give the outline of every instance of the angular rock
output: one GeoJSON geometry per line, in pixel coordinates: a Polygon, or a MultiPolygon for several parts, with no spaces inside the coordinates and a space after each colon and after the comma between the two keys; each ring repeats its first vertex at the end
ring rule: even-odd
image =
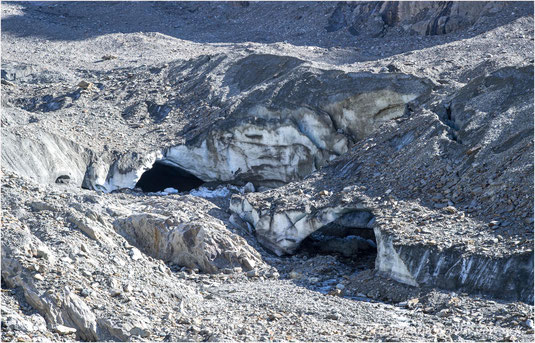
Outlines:
{"type": "Polygon", "coordinates": [[[113,225],[116,231],[145,253],[156,258],[190,268],[197,268],[205,272],[214,273],[226,268],[241,267],[245,270],[249,270],[262,263],[260,256],[243,238],[229,231],[221,221],[208,216],[194,220],[189,219],[193,211],[188,214],[188,207],[206,201],[189,196],[182,197],[183,205],[182,209],[174,212],[165,212],[160,214],[138,213],[116,220],[113,225]]]}

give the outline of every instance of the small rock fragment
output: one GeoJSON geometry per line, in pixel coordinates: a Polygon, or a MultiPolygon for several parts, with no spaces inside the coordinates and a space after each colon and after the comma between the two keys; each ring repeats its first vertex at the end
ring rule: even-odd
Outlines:
{"type": "Polygon", "coordinates": [[[255,192],[255,188],[253,184],[251,182],[247,182],[244,186],[243,188],[243,192],[246,193],[250,193],[255,192]]]}
{"type": "Polygon", "coordinates": [[[114,55],[105,55],[100,58],[105,61],[107,60],[111,60],[119,58],[118,57],[114,55]]]}
{"type": "Polygon", "coordinates": [[[336,313],[333,313],[326,315],[325,319],[326,317],[326,319],[337,320],[339,319],[339,315],[335,314],[336,313]]]}
{"type": "Polygon", "coordinates": [[[77,330],[75,328],[69,327],[62,325],[57,325],[54,331],[61,335],[68,335],[76,333],[77,330]]]}
{"type": "Polygon", "coordinates": [[[289,274],[289,277],[292,279],[300,279],[302,275],[299,273],[295,271],[291,271],[289,274]]]}
{"type": "Polygon", "coordinates": [[[259,275],[258,270],[255,269],[248,271],[246,274],[247,277],[258,277],[259,275]]]}
{"type": "Polygon", "coordinates": [[[456,211],[455,207],[451,206],[448,206],[443,209],[452,214],[456,213],[456,211]]]}
{"type": "Polygon", "coordinates": [[[142,259],[142,254],[138,248],[132,247],[132,249],[130,251],[130,256],[134,261],[142,259]]]}
{"type": "Polygon", "coordinates": [[[1,84],[12,87],[15,87],[15,84],[11,82],[4,79],[1,79],[1,84]]]}
{"type": "Polygon", "coordinates": [[[467,156],[468,155],[471,155],[477,152],[481,149],[481,146],[477,145],[478,146],[473,147],[466,151],[467,156]]]}
{"type": "Polygon", "coordinates": [[[88,81],[83,80],[78,83],[78,87],[82,88],[83,89],[89,89],[93,87],[93,83],[92,82],[88,82],[88,81]]]}
{"type": "Polygon", "coordinates": [[[110,296],[112,297],[116,297],[122,294],[122,291],[118,289],[112,289],[110,292],[110,296]]]}
{"type": "Polygon", "coordinates": [[[495,220],[494,220],[488,223],[489,228],[490,227],[496,227],[500,226],[501,223],[499,221],[495,220]]]}
{"type": "Polygon", "coordinates": [[[328,295],[337,296],[341,295],[342,291],[339,289],[335,289],[337,288],[333,289],[328,293],[328,295]]]}
{"type": "Polygon", "coordinates": [[[330,194],[331,193],[327,190],[323,190],[318,193],[320,196],[329,196],[330,194]]]}

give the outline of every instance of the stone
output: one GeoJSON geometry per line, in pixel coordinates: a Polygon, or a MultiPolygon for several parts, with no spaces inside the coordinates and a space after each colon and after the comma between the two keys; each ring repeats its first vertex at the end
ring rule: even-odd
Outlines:
{"type": "Polygon", "coordinates": [[[269,278],[274,279],[278,279],[280,276],[279,272],[278,272],[275,270],[271,270],[267,275],[269,278]]]}
{"type": "Polygon", "coordinates": [[[527,328],[533,329],[534,328],[533,321],[532,319],[529,319],[525,321],[524,324],[527,328]]]}
{"type": "Polygon", "coordinates": [[[24,332],[28,332],[27,333],[35,331],[34,325],[30,321],[26,320],[16,313],[12,313],[7,315],[3,315],[2,322],[2,327],[6,327],[12,330],[24,332]]]}
{"type": "Polygon", "coordinates": [[[63,291],[63,300],[62,311],[68,319],[67,324],[71,325],[76,328],[77,336],[78,337],[85,340],[98,340],[96,318],[94,314],[84,301],[66,288],[63,291]]]}
{"type": "Polygon", "coordinates": [[[302,274],[295,271],[291,271],[289,274],[289,277],[292,279],[300,279],[302,276],[302,274]]]}
{"type": "Polygon", "coordinates": [[[113,60],[118,58],[117,56],[113,55],[105,55],[100,58],[105,61],[109,60],[113,60]]]}
{"type": "Polygon", "coordinates": [[[490,227],[496,227],[500,226],[501,223],[499,221],[495,220],[488,223],[489,228],[490,227]]]}
{"type": "Polygon", "coordinates": [[[443,209],[445,210],[451,214],[454,214],[458,211],[454,208],[456,207],[450,206],[448,206],[443,209]]]}
{"type": "Polygon", "coordinates": [[[89,82],[84,80],[83,80],[78,83],[78,87],[79,87],[83,89],[90,89],[95,85],[91,82],[89,82]]]}
{"type": "Polygon", "coordinates": [[[100,241],[106,244],[112,244],[110,239],[105,235],[102,225],[92,220],[82,216],[74,212],[71,212],[70,216],[66,219],[81,231],[89,237],[95,240],[100,241]]]}
{"type": "Polygon", "coordinates": [[[55,209],[55,207],[45,202],[41,201],[35,201],[31,203],[30,202],[30,207],[31,207],[33,211],[43,211],[45,210],[50,211],[54,211],[55,209]]]}
{"type": "Polygon", "coordinates": [[[335,296],[340,296],[342,293],[343,292],[339,289],[336,288],[331,290],[328,293],[328,295],[335,296]]]}
{"type": "Polygon", "coordinates": [[[317,277],[312,277],[308,278],[308,281],[311,283],[315,284],[319,282],[321,280],[317,277]]]}
{"type": "Polygon", "coordinates": [[[1,84],[4,85],[11,87],[15,87],[17,86],[13,83],[9,81],[2,78],[1,80],[1,84]]]}
{"type": "Polygon", "coordinates": [[[135,326],[130,330],[130,334],[134,336],[138,336],[143,337],[145,338],[150,336],[150,332],[151,331],[147,330],[146,326],[135,326]]]}
{"type": "Polygon", "coordinates": [[[243,192],[246,193],[251,193],[255,192],[255,188],[253,184],[251,182],[247,182],[243,187],[243,192]]]}
{"type": "Polygon", "coordinates": [[[338,320],[340,318],[338,314],[333,313],[326,315],[325,319],[326,318],[327,319],[334,320],[338,320]]]}
{"type": "Polygon", "coordinates": [[[80,247],[80,249],[82,252],[89,253],[89,250],[85,244],[81,244],[80,247]]]}
{"type": "Polygon", "coordinates": [[[139,249],[132,247],[130,250],[130,257],[135,261],[139,260],[143,258],[143,256],[139,249]]]}
{"type": "Polygon", "coordinates": [[[254,277],[258,277],[259,275],[258,270],[254,269],[249,271],[246,273],[246,276],[251,278],[254,277]]]}
{"type": "Polygon", "coordinates": [[[414,308],[418,305],[419,301],[419,299],[417,298],[412,298],[407,301],[407,307],[410,309],[414,308]]]}
{"type": "MultiPolygon", "coordinates": [[[[136,246],[147,255],[162,259],[167,262],[191,268],[200,267],[203,272],[215,273],[226,268],[242,267],[245,271],[262,264],[259,254],[250,247],[243,238],[229,232],[220,220],[207,216],[202,222],[185,220],[175,212],[167,215],[151,214],[135,214],[115,221],[114,226],[117,232],[124,236],[131,244],[136,246]],[[176,219],[170,221],[169,217],[176,219]]],[[[206,200],[190,197],[189,201],[194,203],[206,200]]]]}
{"type": "Polygon", "coordinates": [[[116,297],[121,295],[122,293],[123,292],[119,289],[112,289],[110,292],[110,296],[112,297],[116,297]]]}
{"type": "Polygon", "coordinates": [[[57,325],[55,328],[55,330],[58,334],[63,335],[70,335],[75,333],[78,331],[74,328],[62,325],[57,325]]]}

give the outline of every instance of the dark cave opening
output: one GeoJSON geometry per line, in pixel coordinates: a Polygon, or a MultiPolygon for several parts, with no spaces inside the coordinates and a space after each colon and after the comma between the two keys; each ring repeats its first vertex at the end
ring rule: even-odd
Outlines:
{"type": "Polygon", "coordinates": [[[153,164],[152,168],[144,172],[136,184],[135,187],[143,190],[143,192],[155,192],[162,191],[167,188],[174,188],[181,192],[187,192],[196,188],[204,184],[204,181],[203,181],[192,174],[178,167],[162,162],[158,161],[153,164]]]}
{"type": "Polygon", "coordinates": [[[367,211],[354,211],[346,214],[334,221],[324,226],[307,237],[301,244],[300,251],[309,255],[338,255],[341,261],[360,267],[357,269],[373,269],[377,252],[377,248],[375,236],[373,229],[375,218],[371,212],[367,211]]]}

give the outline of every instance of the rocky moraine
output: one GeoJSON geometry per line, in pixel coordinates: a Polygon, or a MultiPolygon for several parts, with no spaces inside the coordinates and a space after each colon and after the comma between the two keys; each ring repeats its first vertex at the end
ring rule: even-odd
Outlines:
{"type": "Polygon", "coordinates": [[[506,341],[533,341],[534,270],[533,127],[534,115],[533,2],[252,2],[2,2],[1,122],[2,284],[2,341],[506,341]]]}

